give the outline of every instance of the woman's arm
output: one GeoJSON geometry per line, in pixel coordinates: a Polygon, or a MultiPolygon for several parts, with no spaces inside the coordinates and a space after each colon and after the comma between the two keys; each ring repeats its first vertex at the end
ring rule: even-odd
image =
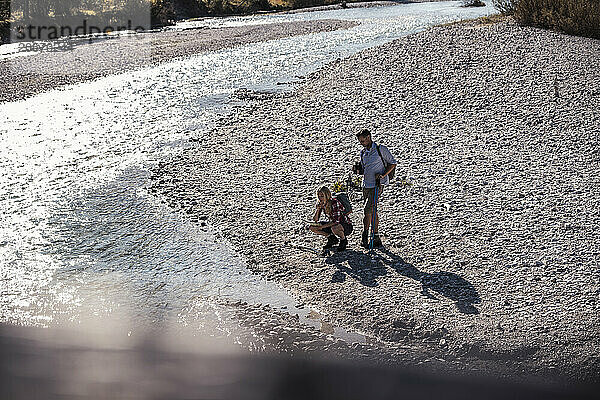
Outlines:
{"type": "Polygon", "coordinates": [[[315,222],[319,222],[320,217],[321,213],[322,207],[319,202],[317,204],[314,216],[313,215],[313,219],[315,222]]]}
{"type": "Polygon", "coordinates": [[[330,220],[330,222],[322,226],[322,228],[325,228],[334,226],[340,223],[342,219],[343,214],[342,210],[343,210],[341,203],[337,199],[333,199],[331,205],[332,215],[329,216],[330,220]]]}

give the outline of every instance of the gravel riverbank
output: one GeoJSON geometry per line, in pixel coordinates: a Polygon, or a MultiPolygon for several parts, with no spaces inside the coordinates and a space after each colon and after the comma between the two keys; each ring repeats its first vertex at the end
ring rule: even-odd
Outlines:
{"type": "Polygon", "coordinates": [[[9,59],[0,60],[0,102],[14,101],[26,98],[41,92],[64,86],[145,67],[208,51],[213,51],[261,41],[274,40],[292,36],[350,28],[356,24],[350,21],[328,20],[318,20],[262,25],[201,29],[171,30],[107,39],[96,39],[90,43],[86,42],[75,45],[73,50],[41,53],[9,59]]]}
{"type": "MultiPolygon", "coordinates": [[[[336,325],[362,331],[391,344],[417,344],[433,349],[441,359],[468,359],[506,366],[513,376],[536,374],[565,376],[569,379],[600,381],[599,263],[600,255],[598,171],[599,166],[600,98],[600,41],[516,26],[512,21],[496,23],[471,22],[433,28],[332,63],[309,77],[292,92],[274,95],[239,92],[244,101],[218,123],[217,129],[189,138],[198,145],[170,163],[161,163],[154,172],[154,191],[163,194],[171,205],[185,210],[192,220],[216,226],[247,260],[251,269],[285,285],[307,304],[316,306],[336,325]],[[371,256],[358,247],[360,228],[350,239],[350,250],[323,258],[285,244],[289,242],[317,248],[323,244],[303,230],[302,222],[310,217],[318,186],[345,177],[359,149],[353,134],[362,126],[373,129],[376,141],[387,144],[399,161],[397,176],[409,175],[412,186],[396,183],[385,191],[381,207],[385,249],[371,256]]],[[[360,210],[352,218],[358,228],[360,210]]]]}

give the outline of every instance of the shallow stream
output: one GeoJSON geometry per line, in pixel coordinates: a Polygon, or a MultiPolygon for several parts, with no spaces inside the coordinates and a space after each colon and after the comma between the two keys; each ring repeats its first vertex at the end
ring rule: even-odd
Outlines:
{"type": "Polygon", "coordinates": [[[492,7],[462,9],[459,2],[438,2],[300,13],[214,19],[181,23],[172,29],[277,23],[297,20],[340,19],[360,22],[353,29],[299,36],[201,54],[142,70],[120,74],[47,92],[22,101],[0,104],[0,313],[0,321],[29,325],[77,324],[93,318],[118,319],[130,329],[194,326],[200,334],[238,338],[240,326],[231,316],[224,317],[222,300],[269,305],[300,316],[301,321],[350,342],[365,342],[365,336],[321,323],[317,311],[299,305],[285,289],[252,273],[216,228],[195,224],[146,191],[151,166],[183,151],[189,133],[209,129],[220,115],[226,114],[235,90],[290,90],[287,84],[331,61],[437,24],[493,13],[492,7]]]}

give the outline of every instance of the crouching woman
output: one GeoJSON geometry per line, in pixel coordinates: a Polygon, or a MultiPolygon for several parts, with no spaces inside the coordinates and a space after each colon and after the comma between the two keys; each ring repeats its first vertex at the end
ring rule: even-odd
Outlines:
{"type": "Polygon", "coordinates": [[[326,250],[331,248],[339,242],[337,251],[342,251],[346,249],[348,243],[347,236],[351,234],[353,230],[351,221],[346,212],[342,203],[337,199],[332,197],[330,190],[325,185],[317,191],[318,200],[315,213],[313,219],[316,223],[309,227],[310,231],[328,238],[327,242],[323,249],[326,250]],[[319,222],[321,215],[323,211],[328,218],[329,222],[319,222]]]}

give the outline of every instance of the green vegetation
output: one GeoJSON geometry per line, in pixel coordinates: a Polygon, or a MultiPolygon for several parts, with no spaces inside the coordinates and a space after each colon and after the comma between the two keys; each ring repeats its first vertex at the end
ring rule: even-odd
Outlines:
{"type": "Polygon", "coordinates": [[[11,0],[0,0],[0,37],[6,42],[8,38],[10,22],[18,22],[25,19],[35,24],[35,19],[39,17],[47,22],[49,17],[57,25],[70,25],[73,21],[77,22],[84,18],[91,24],[97,21],[106,21],[119,20],[119,16],[127,15],[142,15],[137,12],[146,12],[150,10],[152,26],[161,26],[170,24],[179,19],[212,16],[241,15],[264,11],[286,10],[316,6],[336,4],[341,0],[23,0],[11,10],[11,0]]]}
{"type": "Polygon", "coordinates": [[[5,21],[9,19],[10,17],[10,1],[8,0],[0,0],[0,21],[5,21]]]}
{"type": "Polygon", "coordinates": [[[6,39],[9,35],[10,21],[10,0],[0,0],[0,44],[4,43],[6,39]]]}
{"type": "Polygon", "coordinates": [[[518,1],[519,0],[493,0],[494,7],[504,15],[513,15],[515,6],[518,1]]]}
{"type": "Polygon", "coordinates": [[[462,6],[465,7],[484,7],[485,5],[485,3],[481,0],[462,0],[462,6]]]}
{"type": "Polygon", "coordinates": [[[57,36],[70,34],[68,28],[63,31],[61,27],[79,27],[85,19],[87,26],[107,27],[112,26],[120,26],[132,16],[142,16],[150,10],[150,0],[24,0],[18,1],[0,0],[0,38],[3,42],[8,42],[10,34],[10,24],[18,25],[43,27],[42,31],[51,39],[57,36]],[[55,30],[52,36],[48,34],[50,27],[55,30]]]}
{"type": "Polygon", "coordinates": [[[509,19],[509,17],[505,15],[497,14],[492,14],[492,15],[481,17],[477,19],[477,22],[481,25],[490,25],[505,21],[509,19]]]}
{"type": "Polygon", "coordinates": [[[152,15],[153,25],[164,25],[178,19],[211,16],[243,15],[263,11],[279,11],[341,3],[341,0],[152,0],[152,15]]]}
{"type": "Polygon", "coordinates": [[[164,25],[178,19],[211,16],[243,15],[262,11],[271,11],[286,10],[316,6],[335,4],[341,2],[338,0],[152,0],[152,17],[153,25],[164,25]]]}
{"type": "Polygon", "coordinates": [[[596,38],[600,39],[600,0],[494,0],[495,7],[502,13],[506,15],[512,15],[519,24],[533,26],[561,31],[569,34],[596,38]]]}

